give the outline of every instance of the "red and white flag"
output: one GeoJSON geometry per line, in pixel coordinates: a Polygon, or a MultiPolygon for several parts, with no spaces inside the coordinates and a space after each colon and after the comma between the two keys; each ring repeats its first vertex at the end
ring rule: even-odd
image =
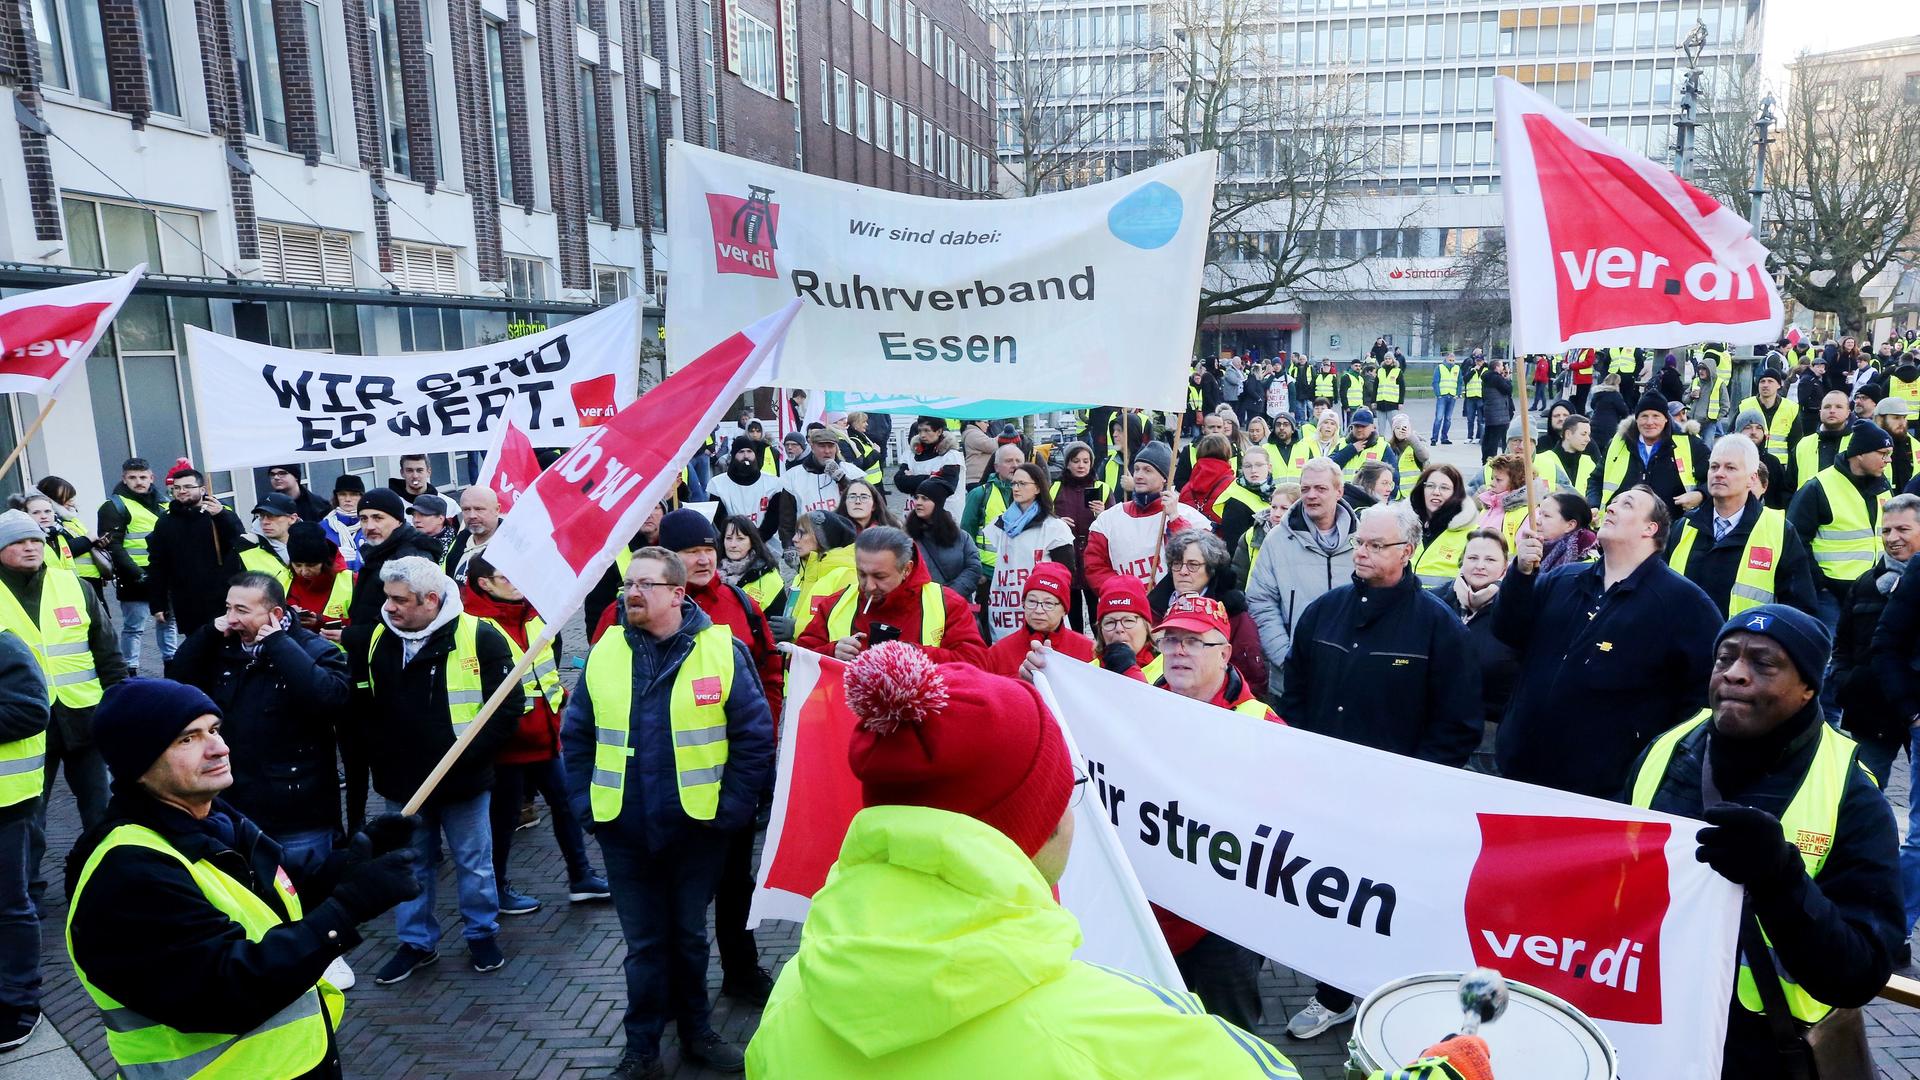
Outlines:
{"type": "Polygon", "coordinates": [[[87,358],[144,273],[144,262],[122,276],[21,294],[0,300],[0,393],[52,394],[87,358]]]}
{"type": "Polygon", "coordinates": [[[507,514],[519,496],[531,487],[541,472],[533,446],[527,434],[515,423],[509,420],[501,427],[499,437],[488,453],[475,483],[488,487],[495,492],[501,514],[507,514]]]}
{"type": "Polygon", "coordinates": [[[1744,344],[1776,341],[1783,318],[1781,299],[1765,267],[1766,248],[1751,236],[1748,222],[1660,165],[1607,139],[1509,78],[1495,77],[1496,132],[1503,183],[1506,252],[1515,352],[1552,353],[1568,348],[1717,341],[1744,344]]]}
{"type": "Polygon", "coordinates": [[[548,623],[557,624],[570,617],[647,515],[674,488],[683,464],[746,387],[767,381],[800,303],[796,300],[717,345],[590,431],[526,489],[486,550],[490,561],[508,575],[548,623]]]}
{"type": "MultiPolygon", "coordinates": [[[[845,703],[843,680],[847,665],[805,650],[790,650],[775,793],[748,926],[757,926],[764,918],[804,922],[812,897],[824,883],[839,854],[851,820],[862,807],[861,787],[848,764],[848,742],[858,720],[845,703]]],[[[1101,801],[1083,793],[1075,807],[1075,840],[1065,875],[1059,885],[1060,900],[1080,921],[1084,941],[1076,957],[1125,970],[1172,988],[1185,986],[1101,801]]],[[[1056,708],[1046,687],[1041,686],[1051,708],[1056,708]]]]}

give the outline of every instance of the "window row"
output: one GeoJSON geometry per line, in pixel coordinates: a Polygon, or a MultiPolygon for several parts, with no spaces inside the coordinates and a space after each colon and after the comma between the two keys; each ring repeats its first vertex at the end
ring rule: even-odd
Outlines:
{"type": "Polygon", "coordinates": [[[1010,20],[1009,37],[1022,44],[1008,47],[1014,54],[1028,56],[1057,50],[1156,45],[1159,41],[1158,31],[1149,6],[1126,6],[1047,11],[1016,15],[1010,20]]]}
{"type": "Polygon", "coordinates": [[[1498,238],[1502,231],[1499,227],[1429,227],[1425,228],[1377,228],[1303,231],[1291,235],[1292,245],[1283,244],[1288,235],[1276,232],[1215,233],[1209,238],[1209,261],[1270,261],[1278,259],[1284,250],[1298,250],[1323,259],[1386,258],[1432,258],[1465,256],[1498,238]]]}
{"type": "MultiPolygon", "coordinates": [[[[904,46],[907,52],[932,69],[934,73],[978,104],[988,105],[991,99],[992,63],[981,63],[961,48],[957,39],[910,0],[848,0],[849,10],[858,18],[869,20],[874,28],[904,46]]],[[[985,14],[981,0],[969,0],[969,5],[978,13],[985,14]]]]}
{"type": "Polygon", "coordinates": [[[1021,153],[1032,147],[1044,151],[1068,151],[1097,146],[1104,150],[1109,146],[1155,142],[1165,137],[1165,105],[1154,103],[1046,106],[1032,110],[1033,130],[1024,139],[1021,124],[1025,110],[1005,109],[1000,112],[999,147],[1002,152],[1021,153]]]}
{"type": "Polygon", "coordinates": [[[821,60],[821,123],[834,127],[918,167],[925,168],[965,191],[982,192],[989,190],[991,158],[908,109],[906,105],[873,92],[868,85],[821,60]]]}

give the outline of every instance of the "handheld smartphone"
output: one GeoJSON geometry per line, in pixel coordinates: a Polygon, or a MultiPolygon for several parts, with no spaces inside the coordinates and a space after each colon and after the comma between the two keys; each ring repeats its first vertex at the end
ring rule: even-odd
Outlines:
{"type": "Polygon", "coordinates": [[[901,628],[885,623],[875,622],[870,624],[867,633],[868,646],[872,646],[887,642],[900,640],[902,636],[901,628]]]}

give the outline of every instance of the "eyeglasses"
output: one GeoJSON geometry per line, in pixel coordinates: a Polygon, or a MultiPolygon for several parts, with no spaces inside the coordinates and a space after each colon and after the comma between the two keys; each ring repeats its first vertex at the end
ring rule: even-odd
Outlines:
{"type": "Polygon", "coordinates": [[[1136,614],[1125,613],[1106,616],[1099,623],[1101,631],[1110,635],[1129,630],[1138,625],[1144,620],[1136,614]]]}
{"type": "Polygon", "coordinates": [[[1362,541],[1357,543],[1356,547],[1362,548],[1371,554],[1383,554],[1395,548],[1409,545],[1409,541],[1362,541]]]}
{"type": "Polygon", "coordinates": [[[1230,643],[1209,641],[1196,637],[1163,633],[1159,636],[1157,644],[1163,653],[1188,652],[1208,648],[1225,647],[1230,643]]]}
{"type": "Polygon", "coordinates": [[[1023,599],[1023,606],[1028,610],[1042,613],[1046,613],[1061,610],[1063,606],[1059,601],[1047,596],[1029,595],[1023,599]]]}
{"type": "Polygon", "coordinates": [[[1023,479],[1010,480],[1008,488],[1012,489],[1031,488],[1038,489],[1038,484],[1030,479],[1023,479]]]}
{"type": "Polygon", "coordinates": [[[1190,573],[1199,573],[1207,570],[1207,564],[1203,561],[1183,561],[1172,564],[1171,569],[1175,571],[1184,571],[1190,573]]]}
{"type": "Polygon", "coordinates": [[[670,589],[680,587],[672,583],[641,580],[640,581],[625,582],[625,590],[631,592],[641,592],[664,587],[670,589]]]}

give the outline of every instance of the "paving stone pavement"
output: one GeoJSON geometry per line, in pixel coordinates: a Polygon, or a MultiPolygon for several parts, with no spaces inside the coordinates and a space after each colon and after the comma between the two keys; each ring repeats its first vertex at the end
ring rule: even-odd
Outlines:
{"type": "MultiPolygon", "coordinates": [[[[375,987],[371,975],[396,947],[390,916],[363,927],[367,940],[347,957],[361,980],[348,994],[347,1016],[339,1037],[347,1076],[399,1080],[573,1080],[604,1075],[623,1051],[624,948],[610,904],[571,905],[564,899],[566,871],[544,814],[539,825],[516,834],[510,867],[516,887],[545,901],[541,911],[522,917],[503,916],[500,940],[509,962],[489,975],[472,972],[460,943],[451,879],[444,867],[438,889],[447,936],[439,963],[392,987],[375,987]]],[[[66,907],[60,862],[80,832],[75,804],[64,784],[58,784],[49,813],[49,890],[42,912],[44,1007],[48,1018],[97,1076],[110,1077],[115,1072],[96,1010],[73,974],[63,941],[66,907]]],[[[1260,978],[1267,1016],[1255,1030],[1286,1054],[1307,1080],[1342,1080],[1351,1024],[1304,1043],[1284,1036],[1285,1021],[1312,993],[1313,983],[1269,961],[1260,978]]],[[[1868,1029],[1879,1074],[1889,1080],[1920,1080],[1920,1011],[1881,1002],[1867,1008],[1868,1029]]],[[[717,995],[721,971],[716,952],[710,962],[709,989],[717,998],[712,1023],[722,1036],[744,1046],[757,1026],[758,1009],[717,995]]],[[[762,963],[777,972],[799,946],[799,925],[775,921],[758,931],[762,963]]],[[[706,1080],[723,1075],[681,1061],[671,1030],[660,1049],[674,1080],[706,1080]]],[[[1889,794],[1904,834],[1908,794],[1908,768],[1901,759],[1889,794]]],[[[577,618],[562,638],[567,656],[583,655],[577,618]]],[[[1422,433],[1431,419],[1431,402],[1415,400],[1409,407],[1422,433]]],[[[1477,451],[1459,445],[1443,448],[1444,460],[1477,459],[1477,451]]],[[[149,634],[146,674],[157,675],[156,650],[149,634]]]]}

